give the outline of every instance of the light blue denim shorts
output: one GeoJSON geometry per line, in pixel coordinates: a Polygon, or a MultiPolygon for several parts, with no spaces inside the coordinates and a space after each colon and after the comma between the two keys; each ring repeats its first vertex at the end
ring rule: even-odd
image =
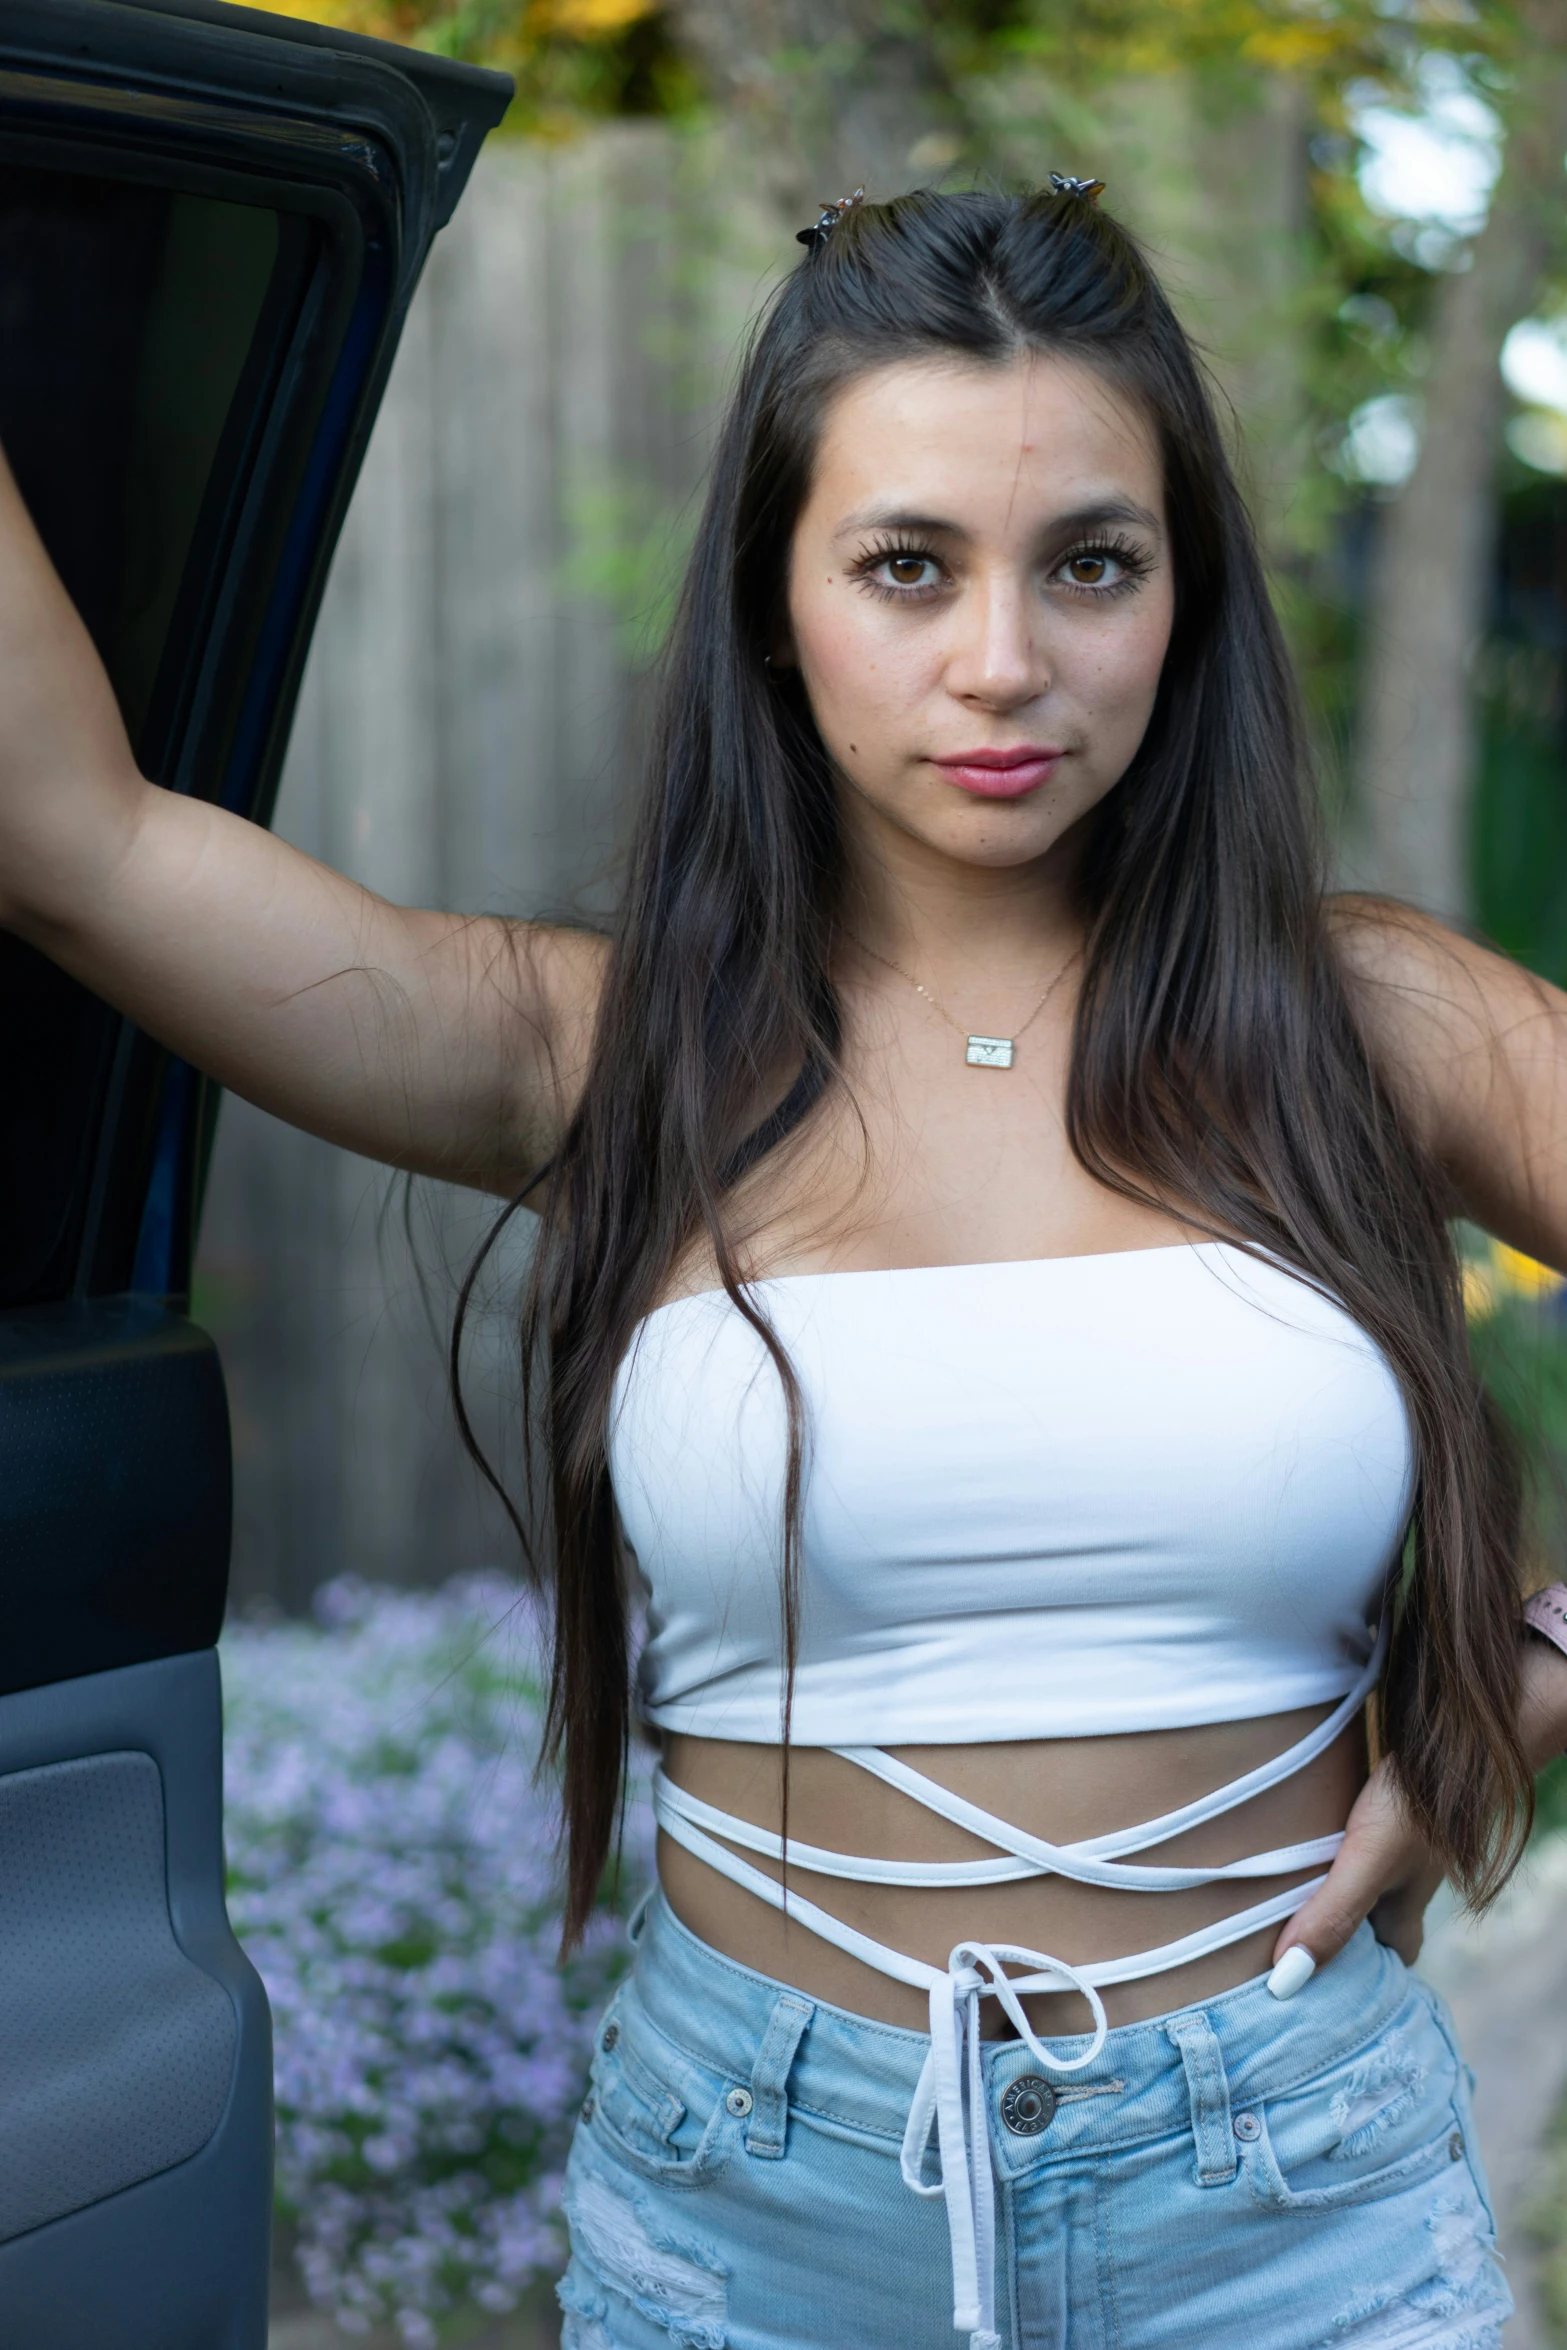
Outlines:
{"type": "MultiPolygon", "coordinates": [[[[1494,2230],[1469,2112],[1469,2083],[1443,2002],[1366,1928],[1289,2003],[1272,2000],[1261,1978],[1198,2006],[1112,2031],[1092,2068],[1006,2096],[1038,2067],[1019,2041],[986,2043],[988,2122],[998,2187],[997,2322],[1006,2350],[1495,2350],[1511,2304],[1494,2255],[1494,2230]]],[[[814,2001],[705,1947],[655,1895],[640,1929],[634,1967],[607,2011],[564,2185],[573,2256],[560,2288],[567,2350],[965,2350],[954,2325],[945,2207],[913,2196],[900,2177],[899,2148],[927,2039],[814,2001]]]]}

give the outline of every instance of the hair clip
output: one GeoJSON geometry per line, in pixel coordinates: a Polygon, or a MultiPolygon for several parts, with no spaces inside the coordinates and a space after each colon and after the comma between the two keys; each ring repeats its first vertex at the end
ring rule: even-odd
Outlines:
{"type": "Polygon", "coordinates": [[[865,200],[865,189],[861,185],[850,195],[841,198],[835,203],[825,204],[816,222],[809,227],[796,233],[797,241],[814,250],[825,244],[832,231],[846,215],[859,207],[865,200]]]}
{"type": "Polygon", "coordinates": [[[1096,202],[1107,184],[1101,179],[1086,179],[1052,172],[1048,175],[1051,188],[1056,194],[1078,198],[1091,202],[1096,202]]]}

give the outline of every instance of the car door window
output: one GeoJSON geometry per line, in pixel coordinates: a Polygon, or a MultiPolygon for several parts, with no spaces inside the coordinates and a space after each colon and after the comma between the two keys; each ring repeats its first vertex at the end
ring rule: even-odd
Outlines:
{"type": "MultiPolygon", "coordinates": [[[[316,223],[273,208],[89,173],[0,165],[0,435],[37,525],[109,671],[138,757],[156,775],[172,742],[202,640],[201,609],[262,415],[263,394],[315,259],[316,223]]],[[[13,939],[0,940],[0,995],[13,1009],[12,1047],[0,1107],[0,1305],[60,1294],[69,1285],[92,1204],[91,1160],[120,1026],[111,1012],[13,939]]]]}

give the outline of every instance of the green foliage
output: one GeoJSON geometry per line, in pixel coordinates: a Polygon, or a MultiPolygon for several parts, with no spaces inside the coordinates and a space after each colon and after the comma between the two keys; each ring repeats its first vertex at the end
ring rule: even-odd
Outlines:
{"type": "Polygon", "coordinates": [[[1080,81],[1107,75],[1148,75],[1203,68],[1342,77],[1381,72],[1414,35],[1426,46],[1455,46],[1478,51],[1505,44],[1506,18],[1494,2],[1466,11],[1460,23],[1441,8],[1409,8],[1397,23],[1385,0],[1328,0],[1326,5],[1288,6],[1256,0],[1024,0],[1009,23],[998,25],[992,35],[1015,55],[1045,62],[1057,73],[1080,81]]]}
{"type": "Polygon", "coordinates": [[[1541,1772],[1536,1782],[1537,1801],[1535,1831],[1537,1835],[1556,1834],[1567,1828],[1567,1755],[1556,1758],[1541,1772]]]}
{"type": "Polygon", "coordinates": [[[569,136],[591,120],[620,116],[678,116],[692,111],[699,99],[698,81],[655,0],[255,0],[258,6],[512,73],[518,87],[505,127],[547,139],[569,136]]]}
{"type": "MultiPolygon", "coordinates": [[[[452,2343],[478,2310],[506,2310],[559,2265],[559,2167],[585,2086],[596,2012],[625,1961],[623,1934],[607,1905],[580,1949],[561,1965],[553,1782],[536,1771],[543,1727],[539,1625],[517,1587],[479,1578],[430,1593],[379,1591],[347,1578],[317,1593],[317,1623],[232,1622],[224,1634],[225,1784],[230,1916],[267,1985],[274,2015],[278,2209],[311,2297],[351,2332],[393,2318],[410,2350],[452,2343]]],[[[626,1817],[624,1889],[629,1899],[649,1880],[652,1822],[635,1778],[626,1817]]]]}
{"type": "MultiPolygon", "coordinates": [[[[1537,1524],[1544,1539],[1541,1570],[1559,1571],[1563,1522],[1563,1472],[1567,1459],[1567,1331],[1559,1307],[1515,1298],[1473,1327],[1476,1351],[1489,1385],[1526,1445],[1533,1475],[1537,1524]]],[[[1567,2104],[1560,2106],[1540,2158],[1539,2194],[1525,2225],[1538,2254],[1536,2279],[1549,2339],[1560,2350],[1567,2350],[1567,2104]]],[[[1536,1781],[1536,1837],[1567,1832],[1567,1757],[1558,1757],[1536,1781]]]]}
{"type": "Polygon", "coordinates": [[[613,615],[621,655],[637,670],[654,664],[668,635],[696,517],[694,503],[672,506],[650,482],[627,475],[612,480],[601,472],[566,483],[563,495],[568,549],[556,572],[558,591],[568,599],[596,604],[613,615]]]}
{"type": "Polygon", "coordinates": [[[1492,1310],[1471,1319],[1471,1345],[1481,1376],[1522,1446],[1528,1474],[1530,1582],[1542,1581],[1557,1573],[1567,1539],[1567,1317],[1559,1290],[1536,1297],[1517,1295],[1499,1297],[1492,1310]]]}
{"type": "MultiPolygon", "coordinates": [[[[1527,1473],[1527,1528],[1524,1588],[1558,1577],[1567,1540],[1567,1289],[1531,1261],[1492,1244],[1472,1226],[1460,1232],[1465,1256],[1471,1349],[1480,1375],[1522,1447],[1527,1473]]],[[[1567,1756],[1552,1762],[1537,1780],[1536,1834],[1549,1834],[1567,1828],[1567,1756]]]]}
{"type": "Polygon", "coordinates": [[[1567,484],[1528,475],[1517,465],[1502,504],[1502,557],[1498,615],[1475,670],[1482,721],[1482,754],[1474,804],[1472,852],[1476,910],[1481,927],[1498,945],[1556,984],[1567,984],[1567,639],[1562,623],[1562,590],[1567,581],[1567,484]]]}
{"type": "MultiPolygon", "coordinates": [[[[1482,756],[1474,812],[1473,880],[1480,927],[1495,944],[1559,986],[1567,985],[1567,784],[1560,740],[1536,720],[1509,710],[1504,686],[1485,695],[1482,704],[1482,756]]],[[[1510,659],[1517,669],[1528,658],[1516,648],[1492,648],[1498,670],[1510,659]]]]}

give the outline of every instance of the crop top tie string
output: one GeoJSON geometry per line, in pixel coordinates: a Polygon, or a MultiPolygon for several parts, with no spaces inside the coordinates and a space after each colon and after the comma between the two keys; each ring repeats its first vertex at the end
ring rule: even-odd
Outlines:
{"type": "MultiPolygon", "coordinates": [[[[981,1999],[995,1997],[1039,2065],[1058,2074],[1080,2070],[1099,2056],[1109,2029],[1099,1987],[1149,1977],[1199,1959],[1293,1915],[1324,1880],[1319,1875],[1163,1946],[1078,1966],[1021,1946],[960,1941],[942,1970],[877,1942],[747,1863],[728,1843],[783,1862],[786,1848],[779,1835],[711,1806],[659,1773],[654,1778],[654,1810],[662,1832],[723,1876],[882,1974],[928,1993],[931,2044],[911,2106],[901,2154],[902,2176],[912,2192],[946,2202],[954,2278],[954,2327],[970,2336],[970,2350],[1000,2350],[994,2311],[994,2183],[985,2110],[979,2018],[981,1999]],[[1086,1998],[1095,2020],[1088,2047],[1074,2058],[1057,2057],[1034,2035],[1021,2004],[1023,1997],[1076,1990],[1086,1998]],[[939,2150],[940,2177],[927,2184],[922,2173],[933,2126],[939,2150]],[[1033,1970],[1009,1978],[1007,1965],[1033,1970]]],[[[1324,1721],[1276,1758],[1157,1820],[1060,1846],[1014,1827],[876,1748],[835,1747],[836,1753],[996,1848],[996,1858],[931,1863],[848,1855],[789,1839],[787,1863],[808,1873],[860,1882],[925,1887],[972,1886],[1052,1875],[1118,1890],[1178,1890],[1227,1881],[1274,1877],[1330,1861],[1344,1840],[1341,1832],[1215,1866],[1141,1864],[1123,1859],[1223,1815],[1299,1772],[1330,1746],[1357,1714],[1378,1679],[1388,1642],[1385,1618],[1371,1655],[1351,1690],[1324,1721]]]]}

